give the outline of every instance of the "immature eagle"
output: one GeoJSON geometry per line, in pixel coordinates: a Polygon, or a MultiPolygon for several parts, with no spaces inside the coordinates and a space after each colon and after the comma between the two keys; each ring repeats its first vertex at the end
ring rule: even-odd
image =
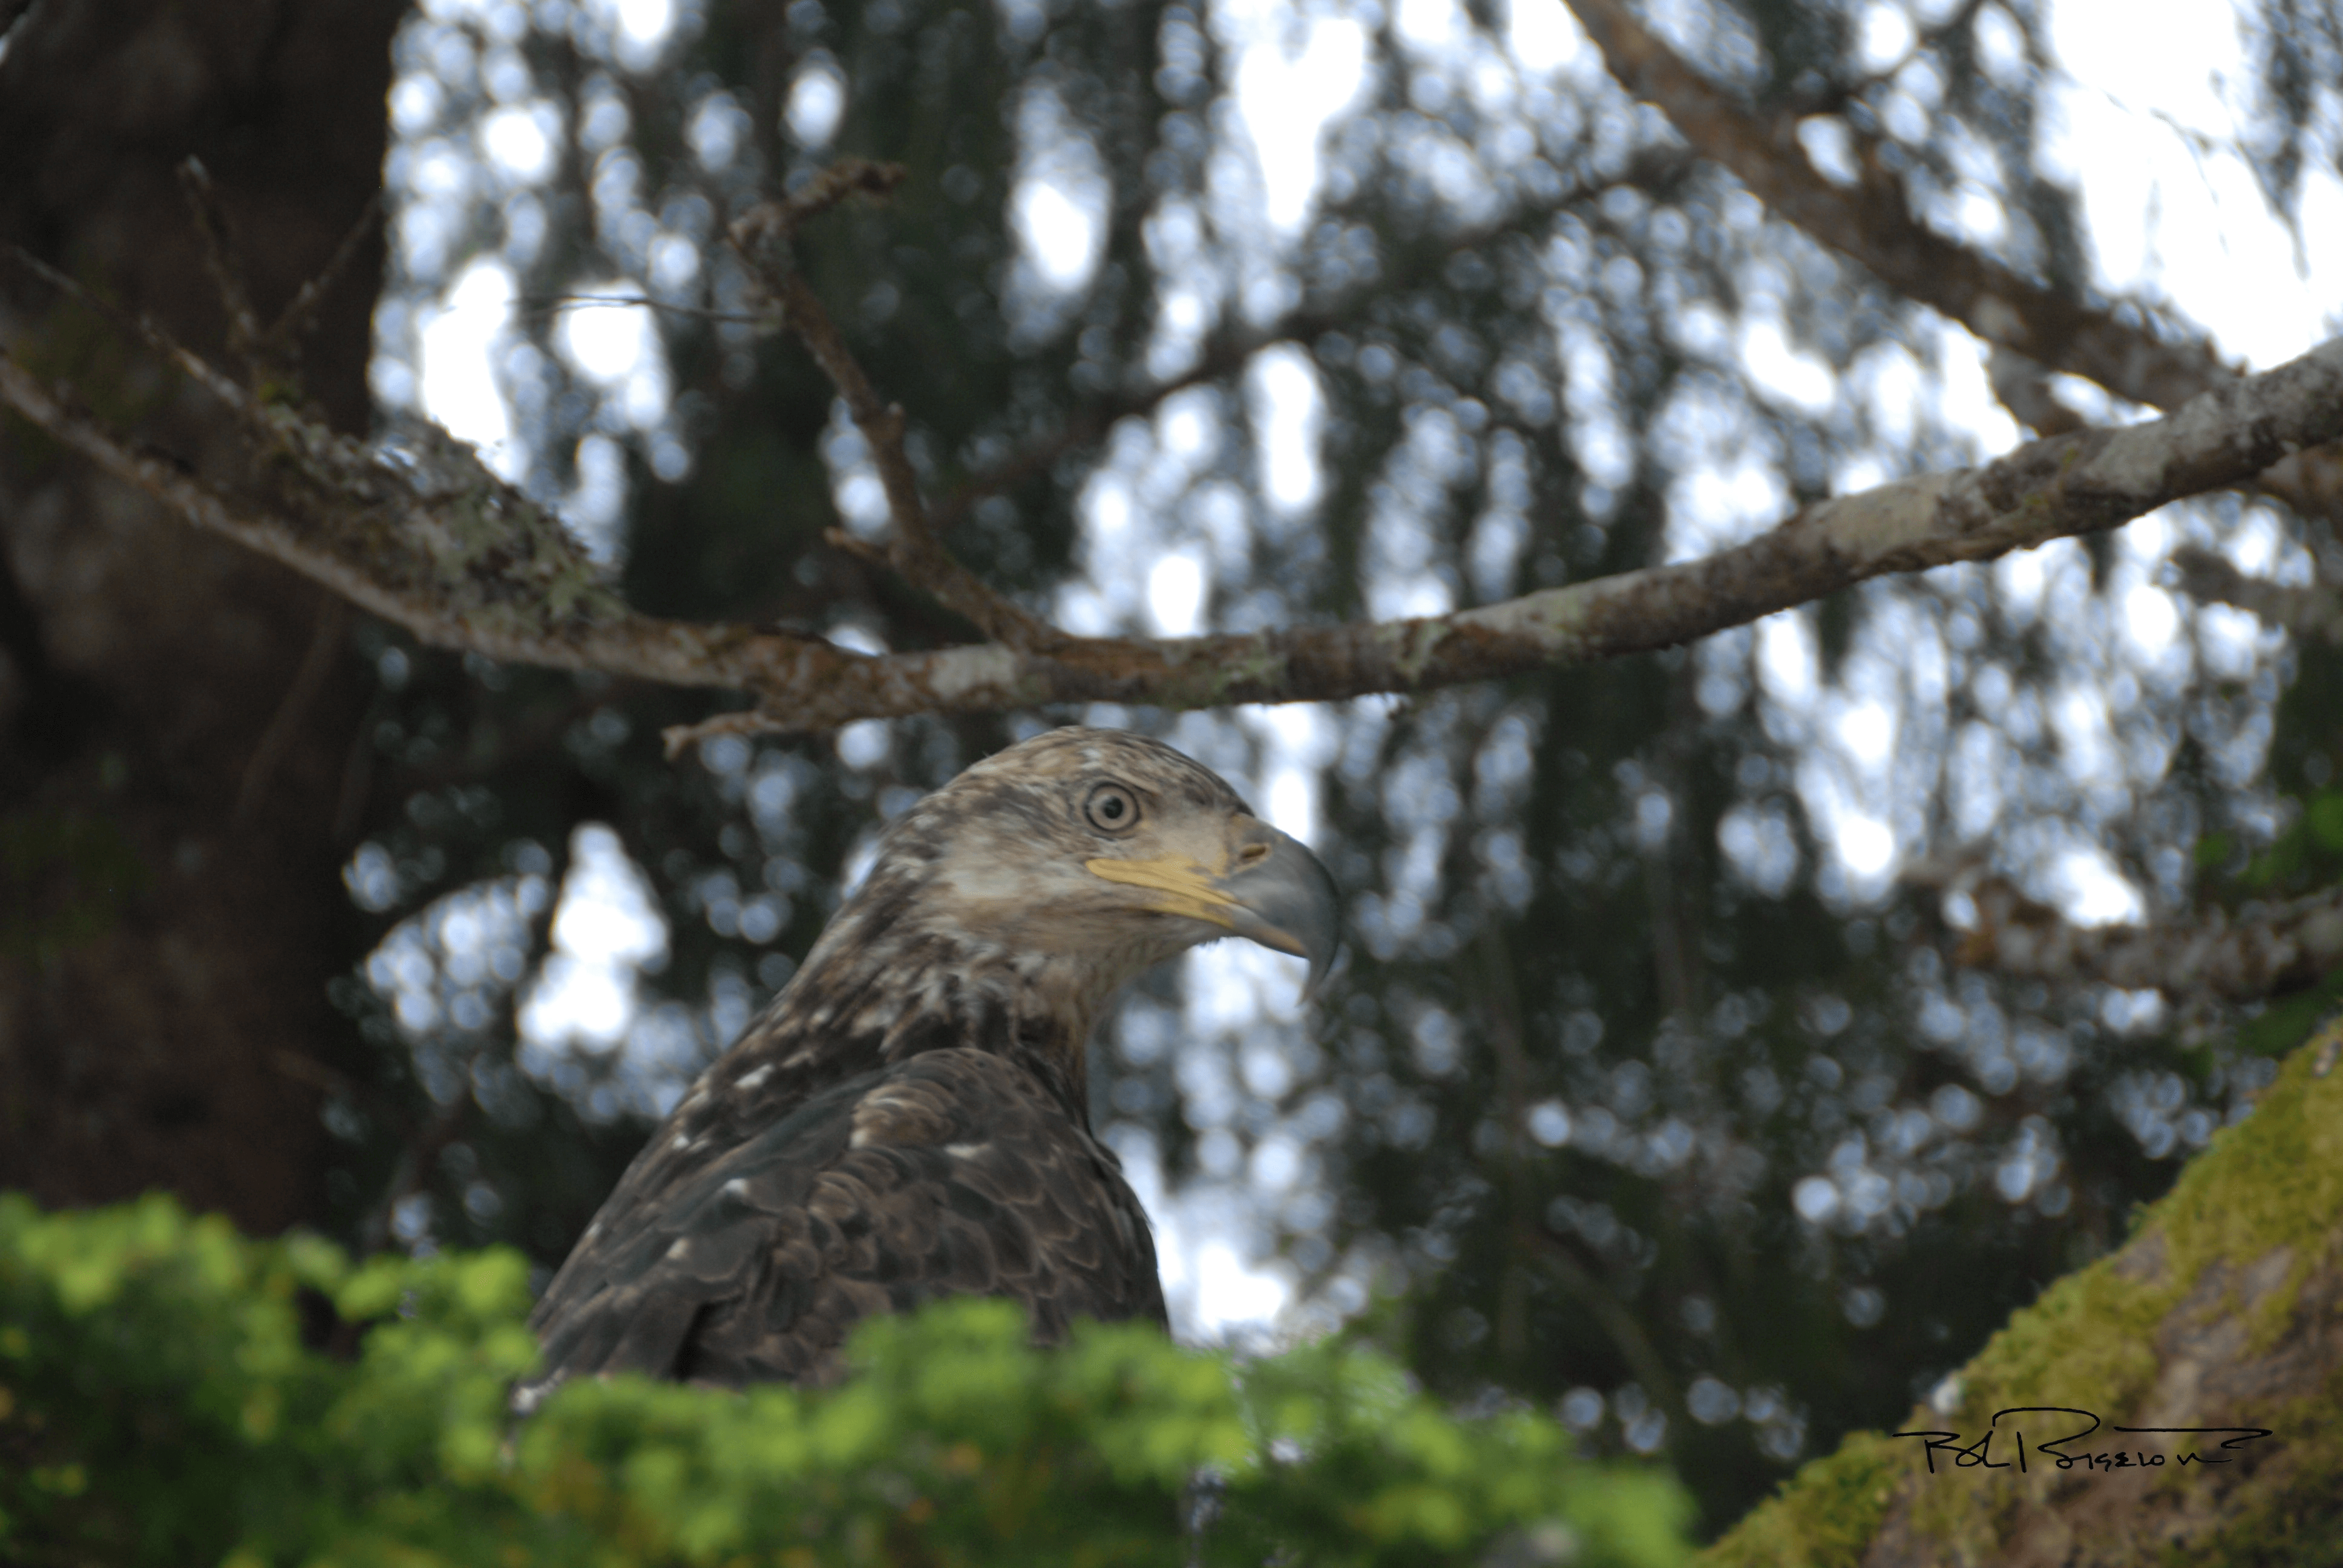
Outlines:
{"type": "Polygon", "coordinates": [[[1070,727],[1041,735],[978,763],[905,814],[885,834],[873,867],[774,1003],[703,1075],[629,1167],[534,1312],[548,1369],[523,1405],[568,1376],[619,1370],[729,1386],[764,1379],[821,1383],[841,1374],[840,1345],[857,1320],[953,1294],[1008,1296],[1027,1305],[1040,1338],[1057,1339],[1074,1317],[1166,1319],[1149,1225],[1116,1161],[1087,1128],[1085,1048],[1092,1025],[1117,990],[1153,963],[1230,933],[1310,959],[1313,983],[1332,958],[1337,912],[1329,874],[1302,844],[1259,820],[1219,777],[1158,742],[1119,732],[1070,727]]]}

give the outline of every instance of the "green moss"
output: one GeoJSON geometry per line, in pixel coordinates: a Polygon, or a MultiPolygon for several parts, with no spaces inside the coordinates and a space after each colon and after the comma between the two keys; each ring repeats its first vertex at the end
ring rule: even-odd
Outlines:
{"type": "Polygon", "coordinates": [[[2229,1517],[2216,1533],[2167,1550],[2163,1560],[2169,1564],[2217,1563],[2227,1568],[2333,1568],[2343,1563],[2343,1372],[2329,1377],[2327,1386],[2277,1409],[2255,1412],[2256,1421],[2268,1422],[2283,1454],[2263,1466],[2228,1503],[2229,1517]]]}
{"type": "Polygon", "coordinates": [[[1849,1434],[1835,1452],[1805,1465],[1776,1493],[1704,1553],[1699,1561],[1708,1568],[1833,1568],[1860,1563],[1909,1463],[1908,1447],[1875,1432],[1849,1434]]]}
{"type": "Polygon", "coordinates": [[[1990,1342],[1966,1372],[1960,1416],[1974,1420],[2016,1403],[2082,1403],[2099,1409],[2126,1407],[2147,1392],[2158,1369],[2148,1340],[2164,1319],[2216,1264],[2225,1267],[2228,1286],[2201,1309],[2204,1322],[2238,1309],[2237,1276],[2285,1248],[2289,1254],[2285,1281],[2247,1307],[2253,1349],[2265,1349],[2283,1332],[2303,1278],[2343,1209],[2343,1074],[2334,1073],[2335,1048],[2343,1044],[2343,1018],[2318,1030],[2290,1059],[2247,1121],[2223,1131],[2184,1171],[2170,1193],[2148,1211],[2132,1246],[2059,1282],[1990,1342]]]}
{"type": "MultiPolygon", "coordinates": [[[[2219,1267],[2217,1289],[2192,1310],[2201,1323],[2245,1309],[2251,1352],[2267,1349],[2285,1329],[2307,1269],[2343,1207],[2343,1076],[2318,1071],[2319,1058],[2343,1036],[2343,1020],[2322,1028],[2290,1059],[2247,1122],[2223,1131],[2185,1170],[2170,1193],[2147,1211],[2135,1241],[2122,1251],[2059,1282],[1996,1336],[1962,1373],[1959,1406],[1942,1424],[1964,1432],[1983,1429],[1996,1410],[2026,1405],[2060,1405],[2100,1411],[2132,1410],[2150,1393],[2160,1369],[2153,1342],[2161,1325],[2219,1267]],[[2258,1262],[2277,1256],[2286,1276],[2249,1304],[2238,1301],[2238,1279],[2258,1262]]],[[[1915,1502],[1915,1525],[1944,1543],[1988,1552],[2002,1519],[2028,1495],[2021,1487],[1934,1486],[1915,1502]]]]}
{"type": "MultiPolygon", "coordinates": [[[[2343,1201],[2343,1017],[2318,1030],[2290,1058],[2247,1121],[2219,1132],[2161,1201],[2148,1209],[2130,1246],[2058,1282],[1993,1338],[1959,1376],[1956,1409],[1915,1416],[1915,1426],[1981,1432],[1998,1409],[2058,1404],[2103,1412],[2134,1410],[2150,1392],[2160,1370],[2154,1345],[2158,1330],[2184,1304],[2200,1324],[2243,1312],[2248,1334],[2246,1354],[2266,1353],[2288,1328],[2306,1274],[2328,1248],[2343,1201]],[[2241,1301],[2239,1285],[2256,1272],[2258,1293],[2241,1301]]],[[[1851,1564],[1865,1553],[1897,1485],[1919,1461],[1916,1444],[1864,1432],[1849,1437],[1835,1454],[1809,1464],[1708,1553],[1713,1563],[1851,1564]]],[[[2228,1563],[2343,1562],[2343,1554],[2305,1554],[2309,1541],[2343,1540],[2335,1521],[2343,1500],[2343,1401],[2326,1389],[2268,1419],[2291,1452],[2287,1465],[2267,1470],[2272,1500],[2231,1526],[2236,1551],[2190,1550],[2190,1560],[2228,1563]]],[[[1989,1560],[2004,1521],[2030,1493],[2003,1478],[1993,1484],[1934,1484],[1914,1498],[1913,1524],[1971,1560],[1989,1560]]]]}

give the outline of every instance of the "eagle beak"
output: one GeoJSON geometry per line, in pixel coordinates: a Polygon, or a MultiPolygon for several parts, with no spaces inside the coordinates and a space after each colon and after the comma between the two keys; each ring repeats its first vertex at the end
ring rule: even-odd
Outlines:
{"type": "Polygon", "coordinates": [[[1229,902],[1230,925],[1233,932],[1273,950],[1307,959],[1310,969],[1302,997],[1313,999],[1332,971],[1339,950],[1340,910],[1335,886],[1329,871],[1311,850],[1295,839],[1264,824],[1256,824],[1236,858],[1236,868],[1210,884],[1229,902]]]}
{"type": "Polygon", "coordinates": [[[1307,959],[1310,968],[1302,1000],[1313,999],[1333,968],[1339,947],[1339,904],[1332,878],[1322,862],[1300,841],[1256,819],[1243,819],[1222,869],[1214,869],[1181,855],[1157,859],[1090,859],[1085,868],[1103,879],[1151,890],[1164,897],[1151,906],[1158,910],[1208,921],[1273,950],[1307,959]]]}

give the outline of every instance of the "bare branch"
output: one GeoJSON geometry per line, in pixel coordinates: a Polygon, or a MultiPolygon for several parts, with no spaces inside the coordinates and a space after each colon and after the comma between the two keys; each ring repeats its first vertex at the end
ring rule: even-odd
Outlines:
{"type": "Polygon", "coordinates": [[[2328,588],[2286,586],[2247,575],[2217,553],[2184,546],[2169,558],[2181,590],[2202,602],[2222,603],[2248,611],[2270,626],[2329,643],[2343,643],[2343,598],[2328,588]]]}
{"type": "MultiPolygon", "coordinates": [[[[2045,366],[2084,377],[2134,403],[2170,411],[2234,374],[2206,342],[2169,342],[2110,313],[2036,285],[1987,256],[1937,234],[1914,216],[1903,182],[1886,165],[1879,140],[1854,134],[1859,176],[1852,189],[1823,178],[1804,153],[1794,113],[1755,116],[1706,82],[1634,16],[1623,0],[1565,0],[1620,83],[1658,106],[1699,154],[1725,166],[1780,216],[1863,266],[1891,287],[1962,324],[1981,339],[2045,366]]],[[[2343,450],[2304,450],[2237,484],[2268,495],[2304,515],[2343,523],[2343,450]]],[[[2038,399],[2024,377],[1996,378],[1996,392],[2021,394],[2011,410],[2043,436],[2063,434],[2077,422],[2042,387],[2038,399]]]]}
{"type": "Polygon", "coordinates": [[[2050,381],[2051,374],[2046,367],[2011,348],[1996,346],[1991,351],[1988,365],[1988,381],[1997,399],[2019,423],[2043,436],[2065,434],[2086,427],[2090,422],[2058,397],[2050,381]]]}
{"type": "Polygon", "coordinates": [[[227,343],[230,356],[246,365],[256,384],[264,334],[246,287],[234,223],[201,160],[190,156],[179,165],[177,173],[190,208],[204,260],[222,305],[227,321],[227,343]]]}
{"type": "Polygon", "coordinates": [[[883,571],[893,571],[892,557],[882,547],[865,540],[841,528],[832,528],[823,530],[824,542],[832,548],[857,559],[868,567],[883,571]]]}
{"type": "Polygon", "coordinates": [[[301,341],[314,327],[318,308],[327,292],[355,261],[366,237],[380,216],[382,197],[379,190],[371,195],[322,269],[300,288],[262,336],[265,351],[289,365],[297,362],[301,341]]]}
{"type": "Polygon", "coordinates": [[[1878,157],[1878,144],[1858,138],[1860,176],[1855,188],[1842,188],[1820,176],[1805,155],[1791,115],[1761,117],[1743,108],[1696,74],[1661,40],[1637,22],[1623,0],[1565,0],[1603,54],[1613,75],[1634,94],[1656,105],[1699,154],[1728,168],[1771,208],[1822,243],[1855,260],[1902,294],[1961,322],[1983,339],[2088,378],[2133,402],[2169,410],[2226,378],[2230,372],[2206,345],[2170,343],[2029,281],[1994,260],[1934,233],[1912,216],[1902,182],[1878,157]]]}
{"type": "Polygon", "coordinates": [[[789,196],[760,203],[733,224],[728,238],[747,252],[760,239],[777,239],[786,245],[804,223],[858,194],[883,200],[909,176],[904,166],[847,156],[826,166],[789,196]]]}
{"type": "Polygon", "coordinates": [[[551,317],[569,308],[623,307],[654,310],[696,319],[772,327],[779,325],[773,317],[683,305],[635,295],[585,295],[570,294],[528,302],[519,314],[533,319],[551,317]]]}
{"type": "Polygon", "coordinates": [[[892,569],[1002,644],[1018,651],[1038,648],[1062,641],[1064,636],[989,586],[949,553],[935,529],[904,445],[905,416],[900,407],[882,400],[819,300],[785,253],[799,224],[858,190],[883,195],[904,176],[900,167],[848,159],[832,166],[794,196],[760,205],[732,225],[729,240],[779,305],[784,323],[799,337],[840,395],[869,445],[887,498],[892,526],[888,555],[892,569]]]}
{"type": "Polygon", "coordinates": [[[507,659],[751,692],[760,729],[807,730],[922,712],[1003,711],[1050,703],[1107,701],[1181,709],[1418,691],[1681,644],[1886,574],[1986,558],[2115,526],[2180,498],[2237,484],[2291,450],[2343,437],[2343,340],[2267,373],[2226,383],[2165,419],[2036,441],[1979,467],[1923,477],[1810,506],[1750,542],[1696,560],[1614,575],[1445,616],[1176,639],[1067,638],[1021,649],[998,643],[874,657],[745,626],[685,624],[636,615],[617,600],[562,526],[487,471],[468,449],[438,436],[434,451],[403,456],[368,448],[270,406],[250,411],[269,487],[230,498],[168,459],[132,447],[13,360],[0,354],[0,398],[50,435],[196,524],[284,562],[430,643],[507,659]]]}
{"type": "Polygon", "coordinates": [[[354,262],[380,212],[380,192],[371,195],[319,273],[301,286],[274,320],[264,326],[252,299],[234,221],[203,163],[192,155],[179,165],[177,173],[192,214],[201,252],[226,315],[228,355],[240,365],[254,393],[276,398],[297,391],[303,340],[314,327],[318,307],[332,286],[354,262]]]}
{"type": "Polygon", "coordinates": [[[728,735],[749,736],[773,733],[777,729],[772,717],[757,709],[724,712],[689,725],[669,726],[661,732],[666,758],[670,761],[699,743],[728,735]]]}
{"type": "Polygon", "coordinates": [[[14,244],[4,254],[25,270],[102,316],[127,336],[135,337],[199,384],[251,426],[254,405],[243,388],[196,354],[184,347],[147,317],[120,307],[14,244]]]}
{"type": "Polygon", "coordinates": [[[1957,960],[1966,965],[2056,981],[2104,983],[2127,990],[2155,990],[2173,998],[2210,995],[2235,1001],[2263,999],[2313,984],[2343,961],[2343,889],[2332,889],[2233,920],[2217,909],[2197,922],[2136,927],[2083,927],[2067,924],[2056,910],[2026,899],[2008,882],[1996,879],[1971,891],[1978,921],[1958,947],[1957,960]]]}
{"type": "MultiPolygon", "coordinates": [[[[933,526],[939,534],[948,533],[983,498],[1015,487],[1056,464],[1067,453],[1101,439],[1121,419],[1148,414],[1182,390],[1241,371],[1260,351],[1282,342],[1307,343],[1322,334],[1352,327],[1371,303],[1432,276],[1453,256],[1523,231],[1528,223],[1610,189],[1631,186],[1651,190],[1676,177],[1693,160],[1679,147],[1642,149],[1614,176],[1581,179],[1544,199],[1509,212],[1498,221],[1450,233],[1411,269],[1377,279],[1332,304],[1291,313],[1256,332],[1224,332],[1211,338],[1190,367],[1170,378],[1101,399],[1071,414],[1058,431],[1039,438],[969,480],[933,509],[933,526]]],[[[1341,218],[1339,207],[1326,216],[1341,218]]]]}
{"type": "Polygon", "coordinates": [[[900,405],[882,403],[802,276],[793,272],[777,280],[786,317],[836,387],[869,445],[886,495],[893,527],[888,555],[894,569],[997,640],[1013,648],[1034,648],[1059,640],[1061,635],[980,580],[947,550],[933,528],[904,445],[905,414],[900,405]]]}
{"type": "Polygon", "coordinates": [[[270,782],[345,647],[349,623],[349,601],[338,595],[324,594],[311,644],[252,756],[242,779],[232,820],[239,829],[250,823],[266,794],[270,782]]]}

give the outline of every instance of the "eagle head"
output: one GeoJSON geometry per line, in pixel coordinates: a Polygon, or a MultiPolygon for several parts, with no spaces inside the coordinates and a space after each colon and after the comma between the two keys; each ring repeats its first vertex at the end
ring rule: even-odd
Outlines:
{"type": "Polygon", "coordinates": [[[939,973],[1020,991],[1019,1014],[1042,1014],[1078,1050],[1098,1011],[1115,990],[1149,967],[1202,942],[1234,935],[1310,960],[1309,990],[1324,979],[1337,950],[1338,913],[1333,882],[1323,866],[1302,843],[1261,820],[1219,776],[1158,741],[1121,731],[1070,727],[1042,733],[975,764],[899,818],[881,840],[870,873],[808,959],[800,988],[819,992],[821,972],[850,953],[890,953],[895,974],[939,973]]]}

